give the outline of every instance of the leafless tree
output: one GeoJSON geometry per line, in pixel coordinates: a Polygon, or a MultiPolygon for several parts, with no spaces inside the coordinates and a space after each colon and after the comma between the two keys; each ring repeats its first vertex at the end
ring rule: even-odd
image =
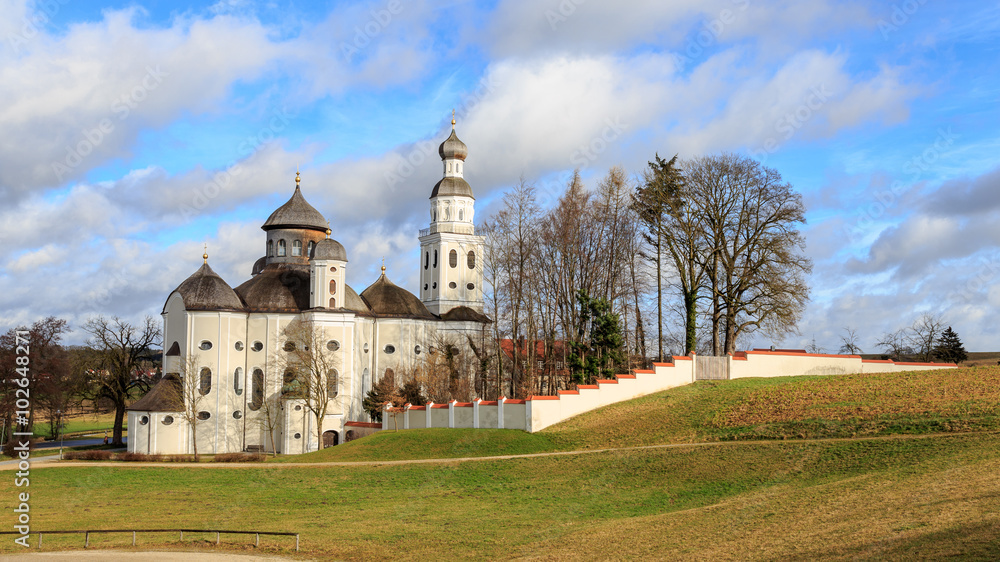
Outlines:
{"type": "Polygon", "coordinates": [[[897,331],[886,332],[875,345],[882,348],[885,353],[894,359],[898,359],[905,355],[912,353],[907,340],[907,336],[904,330],[895,330],[897,331]]]}
{"type": "MultiPolygon", "coordinates": [[[[199,458],[197,432],[198,422],[202,421],[200,417],[202,402],[211,389],[211,380],[212,374],[208,367],[201,366],[198,353],[191,353],[181,357],[178,364],[180,381],[178,385],[169,384],[165,387],[169,393],[169,398],[177,404],[181,417],[189,428],[193,454],[196,462],[199,458]]],[[[173,376],[175,373],[169,373],[165,376],[173,376]]]]}
{"type": "Polygon", "coordinates": [[[148,316],[139,324],[133,324],[118,317],[107,318],[99,315],[87,321],[82,329],[90,335],[89,344],[95,351],[94,362],[89,369],[89,377],[84,395],[94,401],[105,398],[113,402],[115,413],[112,445],[123,445],[122,436],[126,406],[133,394],[149,391],[150,379],[143,367],[153,346],[160,343],[160,330],[158,322],[148,316]]]}
{"type": "Polygon", "coordinates": [[[907,341],[920,361],[929,362],[933,359],[934,350],[940,337],[946,326],[940,315],[936,315],[925,313],[915,320],[907,332],[907,341]]]}
{"type": "Polygon", "coordinates": [[[302,399],[306,408],[315,418],[319,449],[323,449],[323,423],[332,399],[338,394],[340,360],[335,350],[328,348],[328,338],[322,328],[303,321],[294,321],[284,329],[285,340],[284,371],[293,373],[283,389],[287,396],[294,397],[302,399]]]}
{"type": "Polygon", "coordinates": [[[859,338],[856,329],[849,327],[843,328],[844,334],[840,336],[842,344],[839,350],[839,353],[857,355],[863,353],[862,349],[859,344],[859,338]]]}

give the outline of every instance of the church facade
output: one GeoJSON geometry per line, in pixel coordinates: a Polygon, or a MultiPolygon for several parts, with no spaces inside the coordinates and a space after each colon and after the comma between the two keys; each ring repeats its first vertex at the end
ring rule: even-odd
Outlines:
{"type": "Polygon", "coordinates": [[[192,422],[199,454],[264,450],[295,455],[342,441],[348,422],[368,422],[362,403],[366,394],[380,378],[418,365],[438,342],[480,341],[490,320],[483,313],[482,262],[483,242],[473,226],[475,197],[463,176],[468,147],[456,135],[453,119],[451,135],[439,147],[444,175],[430,193],[430,226],[420,231],[420,284],[417,296],[391,282],[385,272],[359,294],[347,283],[350,264],[345,248],[333,238],[326,218],[305,200],[297,172],[293,196],[262,224],[264,255],[254,264],[250,279],[233,288],[210,268],[207,253],[202,266],[169,295],[163,308],[164,377],[128,410],[128,451],[152,454],[193,454],[192,422]],[[322,417],[322,435],[317,430],[316,407],[290,390],[287,369],[297,351],[290,330],[307,328],[318,354],[324,356],[325,413],[322,417]]]}

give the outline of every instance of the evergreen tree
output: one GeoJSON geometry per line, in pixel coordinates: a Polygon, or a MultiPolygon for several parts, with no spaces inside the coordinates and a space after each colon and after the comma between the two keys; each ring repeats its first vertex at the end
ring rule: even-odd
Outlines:
{"type": "Polygon", "coordinates": [[[580,290],[577,297],[580,308],[580,332],[578,341],[571,343],[571,352],[568,361],[572,374],[572,380],[577,384],[586,384],[599,377],[610,378],[624,365],[623,340],[619,316],[611,311],[611,306],[606,299],[591,299],[586,291],[580,290]]]}
{"type": "Polygon", "coordinates": [[[934,355],[939,359],[945,362],[949,362],[958,364],[966,360],[968,355],[957,333],[949,326],[941,335],[934,350],[934,355]]]}

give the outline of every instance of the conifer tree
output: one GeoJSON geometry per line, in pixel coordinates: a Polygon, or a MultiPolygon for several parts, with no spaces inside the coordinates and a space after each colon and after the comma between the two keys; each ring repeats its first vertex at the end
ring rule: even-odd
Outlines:
{"type": "Polygon", "coordinates": [[[966,360],[968,355],[957,333],[949,326],[941,335],[934,350],[934,355],[940,360],[957,364],[966,360]]]}

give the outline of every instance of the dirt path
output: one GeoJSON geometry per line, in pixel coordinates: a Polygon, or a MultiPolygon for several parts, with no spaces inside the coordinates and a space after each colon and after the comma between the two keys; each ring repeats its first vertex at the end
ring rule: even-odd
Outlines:
{"type": "MultiPolygon", "coordinates": [[[[487,461],[563,456],[676,448],[764,445],[769,444],[795,444],[912,439],[923,439],[956,437],[981,434],[994,436],[997,432],[966,432],[964,433],[942,433],[915,435],[899,435],[845,438],[770,440],[724,441],[712,442],[680,443],[608,448],[507,455],[471,457],[371,461],[350,461],[267,463],[256,462],[250,463],[219,463],[147,462],[91,461],[61,461],[47,457],[31,459],[31,469],[71,467],[108,467],[123,468],[148,467],[171,468],[291,468],[314,467],[365,467],[419,464],[442,464],[464,462],[487,461]]],[[[0,471],[17,469],[17,463],[0,465],[0,471]]]]}

